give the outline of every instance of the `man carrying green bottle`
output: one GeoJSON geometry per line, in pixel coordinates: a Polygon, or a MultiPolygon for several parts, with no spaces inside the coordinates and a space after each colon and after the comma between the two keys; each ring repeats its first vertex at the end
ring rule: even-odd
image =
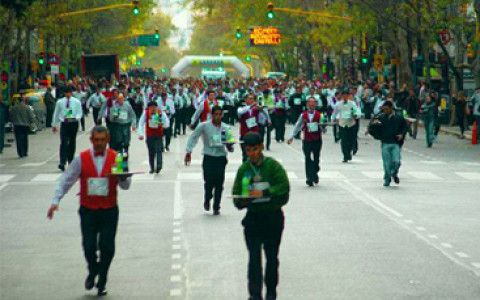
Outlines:
{"type": "Polygon", "coordinates": [[[276,300],[276,288],[278,284],[278,268],[279,264],[278,257],[280,243],[284,225],[284,216],[282,208],[289,200],[290,185],[287,174],[283,167],[274,159],[263,155],[263,141],[259,133],[248,133],[243,140],[248,159],[239,169],[235,179],[232,193],[234,198],[234,205],[239,209],[247,208],[247,213],[242,222],[247,247],[249,252],[248,275],[248,285],[250,300],[257,300],[262,299],[263,276],[262,271],[262,255],[261,250],[263,245],[266,258],[265,283],[267,289],[266,300],[276,300]]]}

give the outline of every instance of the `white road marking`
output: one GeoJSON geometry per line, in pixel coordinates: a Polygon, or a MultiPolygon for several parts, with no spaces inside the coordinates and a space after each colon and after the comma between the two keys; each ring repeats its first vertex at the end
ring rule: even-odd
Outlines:
{"type": "Polygon", "coordinates": [[[172,246],[172,250],[181,250],[181,245],[175,244],[173,245],[172,246]]]}
{"type": "Polygon", "coordinates": [[[298,179],[298,177],[295,172],[292,172],[288,171],[287,174],[289,179],[298,179]]]}
{"type": "Polygon", "coordinates": [[[182,294],[181,290],[179,289],[171,289],[170,292],[170,296],[181,296],[182,294]]]}
{"type": "Polygon", "coordinates": [[[433,234],[427,236],[430,238],[433,239],[438,239],[438,236],[433,234]]]}
{"type": "Polygon", "coordinates": [[[179,253],[175,253],[173,254],[172,255],[172,259],[181,259],[182,257],[183,256],[179,253]]]}
{"type": "Polygon", "coordinates": [[[175,242],[177,242],[181,241],[181,237],[179,236],[175,236],[171,239],[175,242]]]}
{"type": "Polygon", "coordinates": [[[184,209],[183,210],[183,205],[181,195],[181,185],[179,181],[175,181],[174,192],[174,220],[178,220],[182,218],[184,209]]]}
{"type": "Polygon", "coordinates": [[[457,174],[459,176],[469,180],[480,180],[480,173],[472,172],[455,172],[455,174],[457,174]]]}
{"type": "Polygon", "coordinates": [[[0,167],[4,167],[6,165],[4,164],[0,164],[0,167]]]}
{"type": "Polygon", "coordinates": [[[440,179],[443,179],[438,176],[430,172],[406,172],[410,175],[415,178],[419,179],[442,180],[440,179]]]}
{"type": "Polygon", "coordinates": [[[19,166],[24,167],[36,167],[44,165],[48,162],[46,161],[42,161],[44,162],[32,163],[25,163],[19,166]]]}
{"type": "Polygon", "coordinates": [[[182,266],[180,265],[182,264],[172,264],[171,267],[172,270],[180,270],[182,266]]]}
{"type": "Polygon", "coordinates": [[[435,165],[443,165],[447,163],[443,161],[431,160],[421,160],[423,161],[419,161],[424,164],[435,165]]]}
{"type": "Polygon", "coordinates": [[[362,172],[362,174],[363,174],[369,178],[376,179],[382,179],[384,175],[384,173],[380,171],[375,171],[377,172],[362,172]]]}
{"type": "Polygon", "coordinates": [[[13,174],[3,174],[1,175],[0,176],[0,182],[7,182],[9,181],[17,175],[13,174]]]}
{"type": "Polygon", "coordinates": [[[411,220],[405,220],[403,221],[407,224],[411,224],[414,222],[411,220]]]}
{"type": "Polygon", "coordinates": [[[174,221],[173,224],[173,226],[180,226],[181,224],[181,222],[179,221],[174,221]]]}
{"type": "Polygon", "coordinates": [[[471,257],[467,254],[463,252],[455,252],[456,255],[462,258],[468,258],[471,257]]]}
{"type": "Polygon", "coordinates": [[[155,179],[155,175],[153,174],[146,173],[142,174],[137,174],[133,176],[133,181],[153,181],[155,179]]]}
{"type": "Polygon", "coordinates": [[[179,228],[175,228],[174,230],[173,228],[173,233],[179,234],[180,232],[181,234],[181,229],[179,228]]]}
{"type": "Polygon", "coordinates": [[[417,227],[415,228],[419,231],[425,231],[427,230],[423,227],[417,227]]]}
{"type": "Polygon", "coordinates": [[[480,163],[478,162],[461,162],[459,163],[464,164],[470,166],[480,166],[480,163]]]}
{"type": "Polygon", "coordinates": [[[5,184],[1,184],[0,187],[0,191],[4,189],[7,185],[8,184],[3,183],[5,184]]]}
{"type": "Polygon", "coordinates": [[[197,180],[202,180],[202,173],[200,172],[197,172],[193,173],[178,173],[177,176],[177,180],[197,180]]]}
{"type": "Polygon", "coordinates": [[[60,178],[62,174],[38,174],[30,181],[35,182],[55,182],[60,178]]]}
{"type": "Polygon", "coordinates": [[[170,277],[170,281],[173,282],[180,282],[181,280],[181,276],[179,275],[173,275],[170,277]]]}
{"type": "Polygon", "coordinates": [[[479,269],[480,269],[480,263],[479,262],[475,262],[471,264],[473,265],[473,266],[479,269]]]}
{"type": "Polygon", "coordinates": [[[322,179],[346,179],[346,178],[342,173],[338,172],[325,172],[321,171],[320,173],[319,171],[319,178],[322,179]]]}
{"type": "Polygon", "coordinates": [[[449,248],[447,249],[454,248],[452,247],[454,246],[449,243],[441,243],[441,246],[445,248],[449,248]]]}

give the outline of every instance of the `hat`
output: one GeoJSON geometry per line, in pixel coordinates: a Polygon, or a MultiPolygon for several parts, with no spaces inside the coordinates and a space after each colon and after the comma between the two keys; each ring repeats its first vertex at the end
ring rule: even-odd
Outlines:
{"type": "Polygon", "coordinates": [[[259,145],[263,143],[263,140],[259,133],[254,132],[250,132],[246,134],[244,140],[244,145],[247,146],[254,146],[259,145]]]}

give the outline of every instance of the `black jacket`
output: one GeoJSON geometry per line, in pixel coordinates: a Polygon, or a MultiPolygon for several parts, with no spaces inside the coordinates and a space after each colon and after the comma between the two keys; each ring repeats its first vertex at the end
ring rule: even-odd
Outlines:
{"type": "Polygon", "coordinates": [[[371,123],[369,126],[369,132],[374,138],[379,140],[383,143],[398,143],[399,145],[403,145],[403,140],[398,140],[397,136],[401,135],[401,136],[405,137],[407,130],[407,124],[401,113],[393,112],[391,116],[386,116],[383,112],[378,117],[379,124],[371,123]]]}

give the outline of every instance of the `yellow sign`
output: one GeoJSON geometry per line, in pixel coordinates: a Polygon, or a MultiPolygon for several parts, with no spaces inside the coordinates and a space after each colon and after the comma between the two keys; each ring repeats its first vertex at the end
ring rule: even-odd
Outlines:
{"type": "Polygon", "coordinates": [[[281,35],[279,32],[277,27],[256,27],[251,29],[250,36],[250,42],[252,46],[275,45],[276,45],[280,44],[281,40],[281,35]]]}
{"type": "Polygon", "coordinates": [[[381,72],[383,71],[383,68],[385,63],[385,59],[383,55],[379,55],[378,54],[374,55],[374,62],[373,64],[376,71],[381,72]]]}
{"type": "Polygon", "coordinates": [[[8,86],[7,82],[2,82],[1,84],[1,88],[2,90],[6,90],[8,87],[8,86]]]}

